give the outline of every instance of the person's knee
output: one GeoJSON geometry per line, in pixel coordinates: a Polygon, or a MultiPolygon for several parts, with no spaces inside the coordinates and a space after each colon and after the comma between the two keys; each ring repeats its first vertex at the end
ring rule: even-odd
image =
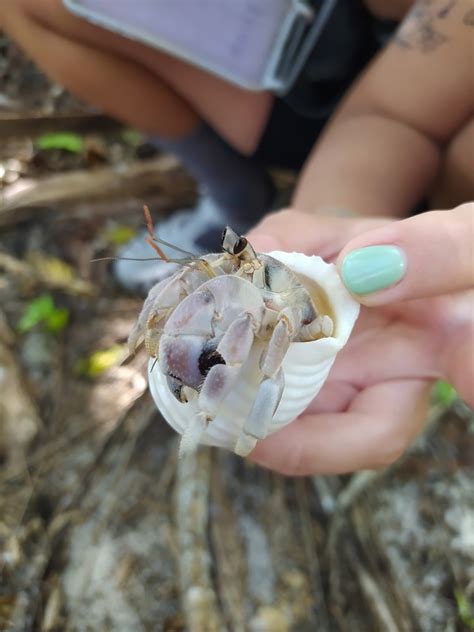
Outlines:
{"type": "Polygon", "coordinates": [[[472,149],[474,145],[474,116],[472,116],[453,138],[446,147],[444,152],[441,170],[435,186],[432,198],[434,207],[439,208],[452,207],[474,198],[474,173],[472,169],[472,149]]]}
{"type": "Polygon", "coordinates": [[[14,2],[10,2],[7,7],[3,7],[0,13],[0,35],[5,32],[10,38],[14,36],[15,27],[20,21],[20,23],[29,18],[29,6],[33,0],[19,0],[14,2]]]}
{"type": "Polygon", "coordinates": [[[0,34],[4,31],[8,33],[8,26],[11,20],[17,15],[23,13],[23,0],[19,0],[18,2],[10,3],[7,8],[4,6],[0,12],[0,34]]]}
{"type": "Polygon", "coordinates": [[[7,9],[0,13],[0,27],[4,26],[5,29],[8,33],[8,25],[21,20],[26,20],[36,22],[47,28],[53,32],[62,32],[62,24],[70,19],[75,20],[79,23],[79,19],[68,12],[64,5],[62,0],[16,0],[9,3],[7,9]]]}
{"type": "Polygon", "coordinates": [[[62,0],[17,0],[8,4],[8,12],[16,11],[16,12],[32,18],[36,18],[41,15],[48,16],[54,11],[65,10],[62,0]]]}
{"type": "MultiPolygon", "coordinates": [[[[8,34],[10,26],[11,29],[18,21],[29,20],[37,21],[38,3],[34,0],[16,0],[13,2],[9,2],[7,6],[0,13],[0,28],[3,28],[8,34]]],[[[43,1],[39,3],[44,9],[51,1],[50,0],[43,1]]],[[[60,2],[62,0],[56,0],[60,2]]]]}
{"type": "Polygon", "coordinates": [[[22,16],[26,18],[34,16],[34,10],[35,0],[15,0],[15,2],[10,2],[6,8],[0,13],[0,21],[4,20],[5,24],[11,17],[15,16],[22,16]]]}
{"type": "MultiPolygon", "coordinates": [[[[30,31],[37,25],[42,26],[46,26],[45,20],[39,19],[38,14],[39,8],[46,10],[53,2],[61,2],[61,0],[41,0],[38,7],[36,0],[15,0],[15,2],[9,2],[4,10],[0,11],[0,33],[3,32],[17,43],[22,49],[28,49],[27,45],[30,31]]],[[[47,28],[48,32],[54,32],[54,27],[52,28],[48,23],[47,28]]],[[[35,42],[35,45],[40,45],[42,42],[35,42]]],[[[41,34],[40,39],[44,39],[41,34]]]]}
{"type": "Polygon", "coordinates": [[[464,178],[468,181],[471,187],[471,193],[474,194],[474,174],[472,168],[472,150],[474,146],[474,116],[469,120],[454,138],[448,147],[446,153],[446,162],[464,178]]]}

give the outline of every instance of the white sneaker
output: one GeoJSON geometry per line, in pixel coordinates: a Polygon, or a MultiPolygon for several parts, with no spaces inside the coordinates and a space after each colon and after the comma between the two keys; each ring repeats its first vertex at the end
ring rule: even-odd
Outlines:
{"type": "MultiPolygon", "coordinates": [[[[226,222],[219,210],[209,197],[202,196],[194,209],[188,209],[175,212],[171,216],[154,227],[156,236],[182,249],[197,256],[203,255],[207,252],[219,251],[221,246],[220,239],[226,222]]],[[[125,257],[114,262],[113,273],[118,282],[129,291],[145,294],[157,283],[175,272],[179,264],[164,262],[158,258],[144,261],[132,261],[128,259],[140,259],[152,257],[157,253],[145,242],[148,231],[144,230],[141,234],[131,240],[119,251],[118,256],[125,257]]],[[[182,258],[187,255],[160,244],[160,248],[171,258],[182,258]]]]}

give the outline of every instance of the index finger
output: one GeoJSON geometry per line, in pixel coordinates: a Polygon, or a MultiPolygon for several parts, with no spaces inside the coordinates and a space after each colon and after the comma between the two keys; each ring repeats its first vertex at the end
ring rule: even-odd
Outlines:
{"type": "Polygon", "coordinates": [[[318,255],[328,261],[335,259],[344,246],[353,238],[363,233],[385,225],[391,221],[384,218],[340,217],[306,213],[293,209],[286,209],[278,212],[269,214],[247,234],[249,241],[256,250],[262,252],[268,252],[272,250],[282,250],[288,252],[298,252],[309,255],[318,255]]]}

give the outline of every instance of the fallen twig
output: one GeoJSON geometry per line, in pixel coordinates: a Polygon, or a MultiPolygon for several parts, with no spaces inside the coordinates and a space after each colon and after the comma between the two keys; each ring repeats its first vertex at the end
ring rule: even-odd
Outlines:
{"type": "Polygon", "coordinates": [[[177,160],[170,156],[162,156],[153,160],[131,162],[88,170],[79,170],[59,175],[50,176],[39,179],[21,179],[0,192],[0,226],[15,223],[29,215],[25,212],[18,214],[18,208],[23,210],[35,208],[37,212],[57,203],[106,198],[111,199],[159,190],[176,198],[178,203],[182,197],[188,196],[193,186],[192,181],[179,166],[177,160]]]}

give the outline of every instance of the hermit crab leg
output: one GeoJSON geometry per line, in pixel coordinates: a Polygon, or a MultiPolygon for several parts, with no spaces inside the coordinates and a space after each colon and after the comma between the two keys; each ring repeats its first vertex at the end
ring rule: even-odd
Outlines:
{"type": "MultiPolygon", "coordinates": [[[[170,279],[165,279],[151,288],[139,316],[128,338],[128,344],[129,352],[132,356],[139,345],[141,340],[144,335],[151,313],[155,306],[160,303],[163,290],[170,283],[170,279]]],[[[178,298],[174,302],[176,305],[180,298],[178,298]]]]}
{"type": "Polygon", "coordinates": [[[284,376],[281,367],[274,377],[267,377],[263,379],[260,385],[253,405],[238,438],[234,449],[235,453],[243,457],[247,456],[255,447],[258,440],[264,438],[268,435],[272,420],[281,399],[284,387],[284,376]]]}
{"type": "Polygon", "coordinates": [[[184,269],[176,276],[165,279],[152,287],[145,301],[140,314],[128,338],[129,353],[133,355],[140,344],[143,338],[156,341],[149,347],[157,350],[159,341],[152,331],[157,329],[158,323],[162,323],[175,308],[187,295],[192,293],[203,281],[203,279],[195,279],[191,275],[197,272],[202,273],[206,279],[217,275],[207,261],[198,259],[192,262],[194,269],[184,269]]]}
{"type": "Polygon", "coordinates": [[[187,455],[192,454],[197,448],[206,429],[207,425],[205,415],[198,413],[191,418],[182,435],[179,446],[179,458],[182,458],[187,455]]]}
{"type": "Polygon", "coordinates": [[[297,324],[302,316],[299,308],[285,308],[278,316],[278,320],[270,339],[267,351],[262,357],[260,367],[264,376],[259,386],[255,400],[236,443],[235,452],[242,456],[247,456],[255,446],[258,439],[261,439],[268,435],[273,417],[282,395],[284,386],[284,378],[281,365],[295,334],[297,324]]]}
{"type": "Polygon", "coordinates": [[[268,345],[268,348],[261,360],[261,369],[265,376],[269,377],[275,374],[280,367],[291,343],[295,335],[296,328],[301,317],[301,312],[299,308],[285,308],[279,313],[277,323],[274,329],[268,345]]]}
{"type": "Polygon", "coordinates": [[[157,307],[147,321],[144,337],[144,344],[149,356],[157,358],[159,346],[163,328],[158,326],[174,308],[174,306],[170,307],[157,307]]]}
{"type": "Polygon", "coordinates": [[[314,340],[320,336],[330,337],[334,331],[334,324],[332,319],[327,315],[322,315],[316,317],[312,322],[302,327],[299,334],[299,339],[302,341],[309,341],[314,340]]]}

